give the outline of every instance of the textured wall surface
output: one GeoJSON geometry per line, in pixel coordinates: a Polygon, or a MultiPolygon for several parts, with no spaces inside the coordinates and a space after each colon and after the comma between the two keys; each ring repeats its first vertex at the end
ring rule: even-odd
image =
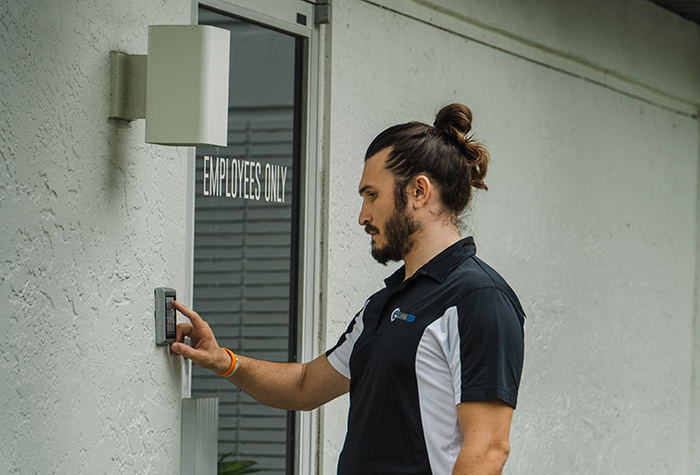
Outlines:
{"type": "Polygon", "coordinates": [[[3,2],[0,8],[0,243],[0,299],[3,303],[3,342],[0,346],[0,398],[3,408],[0,418],[0,472],[12,474],[112,474],[179,473],[181,362],[154,345],[153,288],[166,285],[181,289],[180,299],[188,299],[184,276],[187,150],[144,144],[144,120],[129,123],[109,120],[109,50],[146,54],[148,24],[191,23],[190,0],[102,2],[97,0],[27,1],[3,2]]]}
{"type": "MultiPolygon", "coordinates": [[[[588,65],[571,64],[576,73],[547,66],[545,47],[534,62],[425,23],[442,21],[440,11],[416,20],[401,14],[401,1],[347,1],[333,3],[330,157],[331,182],[327,340],[332,345],[366,297],[382,285],[382,279],[392,271],[371,261],[367,236],[356,222],[361,203],[357,193],[364,151],[373,137],[387,126],[413,119],[431,123],[440,107],[455,100],[468,104],[475,114],[474,132],[489,146],[493,159],[486,182],[490,191],[478,193],[468,219],[480,256],[501,272],[516,290],[529,316],[523,384],[511,435],[512,451],[505,474],[547,473],[691,474],[689,446],[696,258],[698,160],[700,139],[698,119],[667,110],[657,95],[630,97],[603,83],[595,84],[577,74],[588,65]]],[[[697,61],[682,67],[688,49],[698,52],[698,29],[688,29],[686,47],[678,50],[677,19],[641,5],[633,21],[599,25],[613,41],[600,45],[598,32],[590,31],[590,44],[584,41],[590,18],[569,17],[568,24],[581,44],[569,41],[561,45],[571,57],[580,56],[602,69],[609,58],[647,48],[649,61],[676,65],[672,80],[645,76],[648,64],[626,65],[627,73],[679,97],[698,98],[697,61]],[[639,22],[652,24],[661,33],[641,44],[627,45],[639,22]]],[[[536,29],[553,47],[562,43],[529,15],[513,15],[515,1],[477,2],[504,31],[523,32],[536,29]]],[[[341,400],[324,409],[324,474],[333,474],[344,436],[347,401],[341,400]]],[[[535,2],[537,9],[554,15],[581,2],[535,2]]],[[[595,1],[584,9],[608,11],[607,2],[595,1]]],[[[697,112],[697,105],[690,101],[683,106],[697,112]]],[[[413,13],[414,2],[403,3],[413,13]]]]}
{"type": "MultiPolygon", "coordinates": [[[[648,94],[655,90],[665,95],[700,103],[700,91],[697,86],[700,81],[700,64],[697,60],[700,47],[700,29],[698,25],[646,0],[585,1],[537,1],[503,0],[484,2],[477,0],[414,0],[418,4],[422,4],[495,32],[533,47],[605,72],[609,81],[618,76],[643,86],[648,94]],[[663,38],[657,42],[650,38],[663,38]]],[[[392,4],[394,0],[376,0],[380,3],[392,4]]]]}
{"type": "MultiPolygon", "coordinates": [[[[642,0],[542,1],[525,3],[512,0],[446,2],[391,0],[334,0],[330,44],[330,128],[329,247],[326,346],[330,348],[363,302],[392,270],[371,261],[367,236],[356,223],[360,205],[357,189],[365,147],[382,128],[411,118],[431,122],[441,104],[463,101],[475,111],[475,131],[493,153],[487,192],[478,194],[468,220],[482,256],[502,273],[519,294],[529,317],[524,378],[512,433],[513,450],[505,473],[617,473],[692,474],[700,469],[688,439],[700,447],[699,343],[694,329],[697,256],[699,121],[667,109],[698,110],[698,28],[642,0]],[[480,43],[496,40],[498,49],[480,43]]],[[[193,3],[187,0],[101,2],[97,0],[17,1],[0,5],[0,299],[5,305],[4,340],[0,347],[0,425],[0,474],[179,473],[180,361],[153,345],[153,287],[167,285],[178,288],[180,300],[189,301],[189,278],[188,158],[186,150],[144,144],[144,121],[125,123],[108,119],[109,50],[145,55],[148,24],[190,24],[193,3]]],[[[346,397],[324,408],[323,473],[332,474],[343,442],[347,403],[346,397]]]]}

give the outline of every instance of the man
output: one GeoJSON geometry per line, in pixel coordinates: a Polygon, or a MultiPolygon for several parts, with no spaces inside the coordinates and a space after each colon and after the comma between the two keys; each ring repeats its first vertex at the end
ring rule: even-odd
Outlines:
{"type": "Polygon", "coordinates": [[[171,350],[223,376],[257,400],[271,406],[291,410],[311,410],[349,391],[350,407],[347,438],[338,465],[338,474],[500,474],[509,452],[509,430],[522,370],[524,313],[513,291],[495,271],[477,258],[472,238],[461,239],[458,230],[459,217],[470,202],[472,188],[483,188],[489,157],[484,147],[466,136],[471,129],[471,112],[465,105],[453,104],[440,110],[433,126],[412,122],[391,127],[380,134],[368,148],[359,191],[363,199],[359,222],[371,236],[373,257],[381,263],[402,259],[405,265],[385,281],[387,286],[369,298],[334,348],[309,363],[273,363],[239,356],[219,347],[208,325],[195,312],[180,304],[175,305],[192,322],[178,325],[178,341],[171,350]],[[186,335],[192,339],[192,348],[181,343],[186,335]]]}

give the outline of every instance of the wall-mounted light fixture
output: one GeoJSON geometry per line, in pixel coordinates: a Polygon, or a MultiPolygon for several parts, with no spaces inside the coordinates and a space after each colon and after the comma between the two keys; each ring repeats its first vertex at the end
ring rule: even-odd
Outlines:
{"type": "Polygon", "coordinates": [[[164,26],[148,26],[148,55],[132,55],[114,51],[110,52],[111,72],[110,117],[127,120],[146,118],[146,143],[179,146],[196,146],[200,145],[227,146],[230,36],[230,31],[209,26],[168,25],[164,26]]]}

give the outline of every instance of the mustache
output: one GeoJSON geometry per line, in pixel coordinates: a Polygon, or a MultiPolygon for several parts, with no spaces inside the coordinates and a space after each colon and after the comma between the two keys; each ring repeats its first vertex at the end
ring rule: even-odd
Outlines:
{"type": "Polygon", "coordinates": [[[379,229],[376,227],[370,224],[367,224],[365,227],[365,232],[369,234],[372,233],[379,233],[379,229]]]}

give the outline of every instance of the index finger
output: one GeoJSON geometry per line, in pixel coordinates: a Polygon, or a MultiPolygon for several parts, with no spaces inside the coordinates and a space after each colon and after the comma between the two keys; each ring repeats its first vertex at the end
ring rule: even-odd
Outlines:
{"type": "Polygon", "coordinates": [[[200,326],[204,322],[202,318],[200,317],[198,313],[177,301],[174,301],[174,305],[177,310],[191,321],[194,327],[200,326]]]}

